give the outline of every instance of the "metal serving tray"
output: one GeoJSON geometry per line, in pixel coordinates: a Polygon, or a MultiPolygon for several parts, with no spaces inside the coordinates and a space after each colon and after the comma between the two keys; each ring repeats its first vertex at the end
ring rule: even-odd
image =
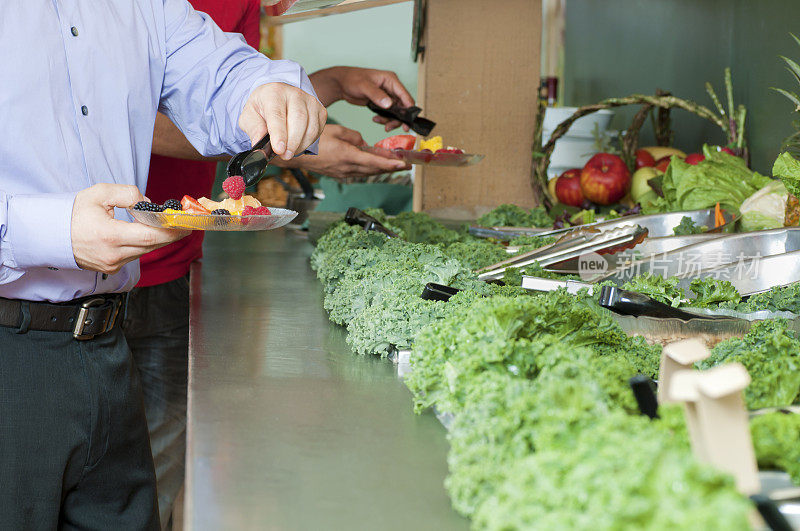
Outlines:
{"type": "MultiPolygon", "coordinates": [[[[800,316],[789,312],[760,311],[747,313],[726,309],[695,308],[687,306],[679,309],[701,316],[723,317],[723,319],[694,318],[684,319],[668,317],[655,317],[647,315],[623,315],[610,310],[611,314],[627,334],[641,336],[651,343],[666,344],[673,341],[690,338],[700,338],[710,347],[721,341],[733,337],[740,337],[747,333],[754,322],[770,319],[783,318],[788,320],[790,329],[800,333],[800,316]]],[[[591,294],[596,285],[572,280],[553,280],[527,276],[523,276],[522,287],[534,291],[551,291],[562,288],[573,294],[582,289],[588,289],[591,294]]]]}
{"type": "MultiPolygon", "coordinates": [[[[767,317],[756,317],[759,312],[738,318],[714,320],[704,319],[691,319],[686,321],[678,319],[670,319],[642,316],[630,316],[620,315],[612,312],[613,317],[627,334],[632,336],[636,335],[641,336],[650,343],[665,345],[672,342],[690,338],[697,338],[704,342],[709,348],[726,339],[744,336],[755,322],[767,317]]],[[[794,319],[790,321],[789,327],[800,334],[800,320],[794,319]]],[[[686,307],[687,311],[699,313],[699,309],[686,307]]],[[[710,315],[723,315],[710,313],[710,315]]]]}
{"type": "Polygon", "coordinates": [[[674,228],[679,225],[683,217],[690,217],[697,226],[711,227],[707,232],[714,233],[733,231],[735,222],[739,219],[739,215],[732,212],[724,212],[725,224],[719,227],[714,228],[714,209],[702,209],[698,210],[646,215],[626,216],[615,219],[560,229],[541,229],[521,227],[470,227],[469,231],[473,236],[506,240],[519,236],[552,236],[561,235],[576,229],[595,228],[599,230],[612,230],[619,227],[630,225],[637,225],[647,229],[651,238],[657,238],[674,236],[674,228]]]}
{"type": "MultiPolygon", "coordinates": [[[[778,229],[728,235],[710,239],[672,251],[651,255],[648,259],[636,261],[625,267],[619,268],[604,276],[601,280],[608,280],[620,284],[637,275],[647,273],[668,277],[673,276],[682,277],[695,277],[703,271],[710,270],[731,264],[738,265],[753,259],[764,261],[765,257],[800,251],[800,228],[784,228],[778,229]]],[[[792,271],[786,270],[779,276],[786,277],[791,276],[792,271]]],[[[774,285],[782,285],[792,282],[787,281],[774,285]]]]}
{"type": "MultiPolygon", "coordinates": [[[[668,252],[723,236],[724,234],[707,232],[702,234],[681,236],[658,237],[658,238],[647,237],[638,245],[634,249],[604,256],[608,266],[608,272],[631,265],[634,261],[641,260],[668,252]]],[[[578,258],[550,265],[545,269],[562,274],[580,274],[578,258]]]]}
{"type": "Polygon", "coordinates": [[[800,281],[800,251],[794,251],[760,258],[746,259],[720,266],[708,268],[682,277],[678,285],[687,291],[692,280],[696,278],[712,278],[730,281],[743,297],[767,291],[773,288],[786,286],[800,281]]]}

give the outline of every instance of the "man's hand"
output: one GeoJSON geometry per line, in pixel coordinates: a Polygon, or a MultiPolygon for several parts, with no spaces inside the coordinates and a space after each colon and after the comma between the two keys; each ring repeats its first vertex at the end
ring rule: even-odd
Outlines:
{"type": "MultiPolygon", "coordinates": [[[[413,106],[415,102],[413,98],[394,72],[343,66],[321,70],[309,76],[321,100],[326,107],[335,102],[343,99],[351,104],[365,106],[369,100],[384,108],[389,108],[395,100],[405,107],[413,106]]],[[[377,116],[372,121],[384,124],[387,132],[400,126],[400,122],[377,116]]],[[[408,131],[408,127],[404,126],[404,130],[408,131]]]]}
{"type": "Polygon", "coordinates": [[[315,172],[338,179],[360,177],[411,169],[408,165],[402,161],[382,157],[360,150],[359,147],[367,144],[358,132],[338,125],[327,125],[320,138],[320,144],[319,155],[299,157],[285,166],[297,167],[315,172]]]}
{"type": "Polygon", "coordinates": [[[134,185],[98,184],[77,193],[73,206],[71,224],[71,235],[73,252],[77,265],[82,269],[111,274],[118,272],[123,265],[153,250],[178,240],[189,234],[190,231],[155,228],[138,223],[130,223],[114,219],[114,207],[128,208],[144,198],[134,185]]]}
{"type": "Polygon", "coordinates": [[[239,126],[250,138],[254,145],[268,132],[270,136],[270,143],[275,153],[284,160],[290,160],[297,154],[302,154],[320,135],[327,119],[327,112],[317,99],[298,88],[282,83],[268,83],[255,88],[245,104],[239,120],[239,126]]]}

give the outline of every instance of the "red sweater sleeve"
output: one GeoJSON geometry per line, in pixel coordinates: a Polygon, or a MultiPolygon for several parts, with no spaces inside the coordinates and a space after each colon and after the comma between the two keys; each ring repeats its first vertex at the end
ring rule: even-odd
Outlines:
{"type": "Polygon", "coordinates": [[[254,48],[259,49],[260,41],[260,17],[261,9],[260,0],[247,0],[245,10],[235,31],[241,33],[244,37],[248,44],[254,48]]]}

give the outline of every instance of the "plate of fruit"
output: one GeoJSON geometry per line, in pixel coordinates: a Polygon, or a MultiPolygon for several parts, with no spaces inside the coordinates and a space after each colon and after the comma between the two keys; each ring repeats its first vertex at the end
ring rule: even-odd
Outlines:
{"type": "Polygon", "coordinates": [[[218,202],[205,197],[196,199],[186,194],[181,200],[171,199],[162,204],[142,201],[127,210],[136,221],[153,227],[216,231],[258,231],[276,229],[289,223],[299,214],[295,211],[279,208],[263,206],[255,197],[244,194],[245,184],[239,175],[224,180],[223,188],[230,197],[218,202]]]}
{"type": "Polygon", "coordinates": [[[460,148],[445,146],[441,136],[433,137],[427,140],[421,139],[418,149],[414,149],[417,139],[414,135],[396,135],[380,141],[374,146],[362,146],[362,150],[384,157],[406,161],[411,164],[446,166],[466,166],[476,164],[483,159],[484,155],[466,153],[460,148]]]}

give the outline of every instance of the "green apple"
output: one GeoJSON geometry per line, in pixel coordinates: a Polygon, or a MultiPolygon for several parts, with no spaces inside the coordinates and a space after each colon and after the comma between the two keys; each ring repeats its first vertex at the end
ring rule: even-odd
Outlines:
{"type": "Polygon", "coordinates": [[[663,173],[652,167],[642,167],[633,173],[630,195],[634,202],[638,202],[642,196],[652,190],[647,181],[663,173]]]}

